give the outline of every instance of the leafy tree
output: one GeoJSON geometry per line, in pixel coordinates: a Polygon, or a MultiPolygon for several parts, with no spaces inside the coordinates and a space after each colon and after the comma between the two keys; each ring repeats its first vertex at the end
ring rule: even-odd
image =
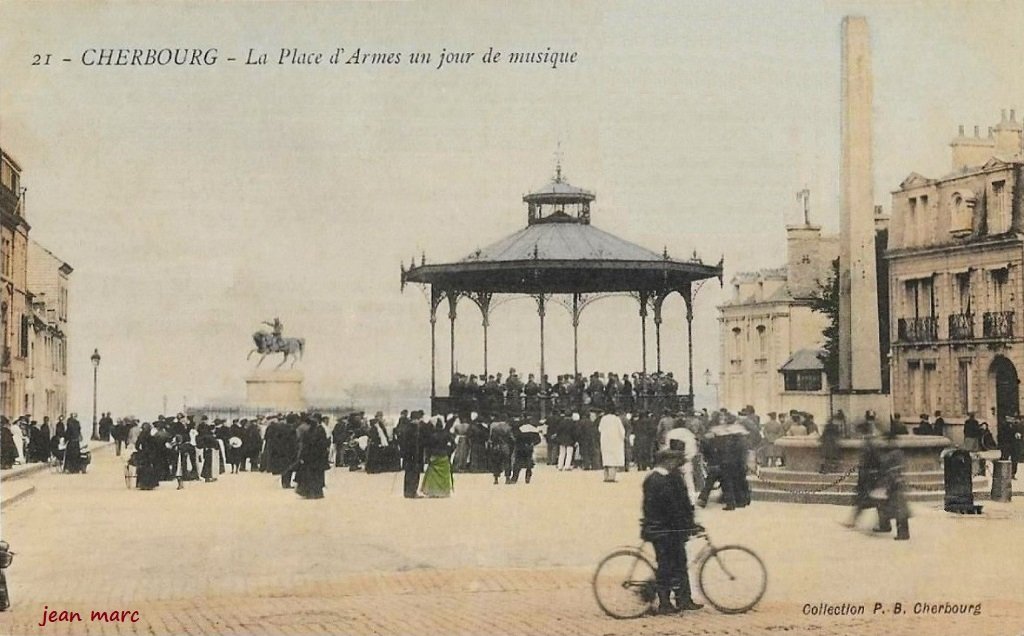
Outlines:
{"type": "Polygon", "coordinates": [[[818,355],[823,364],[830,387],[834,388],[838,386],[839,360],[839,258],[832,260],[831,274],[828,281],[819,281],[819,288],[812,297],[811,302],[812,310],[825,315],[828,320],[827,326],[821,331],[824,338],[823,352],[818,355]]]}

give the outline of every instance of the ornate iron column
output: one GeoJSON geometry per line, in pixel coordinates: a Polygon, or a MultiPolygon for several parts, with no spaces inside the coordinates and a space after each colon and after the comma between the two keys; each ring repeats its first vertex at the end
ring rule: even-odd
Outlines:
{"type": "Polygon", "coordinates": [[[579,374],[578,351],[578,332],[579,320],[581,309],[579,305],[580,295],[579,293],[574,293],[572,298],[573,302],[572,307],[573,344],[574,350],[574,379],[579,374]]]}
{"type": "Polygon", "coordinates": [[[649,293],[642,290],[639,294],[640,309],[639,313],[641,320],[642,352],[642,371],[645,375],[647,371],[646,324],[648,303],[649,299],[649,293]]]}
{"type": "Polygon", "coordinates": [[[687,338],[688,356],[688,390],[691,408],[693,407],[694,393],[693,354],[692,328],[693,314],[693,302],[692,285],[687,284],[681,292],[683,296],[686,306],[687,338]]]}
{"type": "Polygon", "coordinates": [[[660,328],[662,321],[662,308],[666,295],[665,293],[658,293],[654,299],[654,321],[656,333],[656,368],[659,373],[662,371],[661,355],[661,347],[660,328]]]}
{"type": "Polygon", "coordinates": [[[543,389],[545,371],[545,351],[544,328],[544,324],[546,300],[546,295],[542,293],[535,296],[537,302],[538,314],[540,321],[540,376],[539,381],[543,389]]]}
{"type": "Polygon", "coordinates": [[[483,337],[483,372],[486,377],[488,374],[488,339],[489,317],[493,292],[474,292],[467,295],[480,309],[482,317],[483,337]]]}
{"type": "Polygon", "coordinates": [[[454,378],[455,372],[455,333],[456,307],[459,295],[457,292],[449,290],[446,293],[449,304],[450,334],[450,378],[454,378]]]}
{"type": "Polygon", "coordinates": [[[431,399],[436,398],[436,317],[437,309],[444,294],[431,286],[430,299],[431,348],[431,399]]]}

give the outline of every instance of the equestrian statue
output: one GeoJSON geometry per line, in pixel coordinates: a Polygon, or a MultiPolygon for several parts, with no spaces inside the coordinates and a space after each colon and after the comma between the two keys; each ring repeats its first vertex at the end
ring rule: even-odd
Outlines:
{"type": "Polygon", "coordinates": [[[260,354],[260,359],[256,366],[259,367],[268,355],[279,353],[283,354],[283,360],[274,369],[279,369],[291,356],[292,362],[290,368],[294,367],[295,362],[302,357],[304,346],[304,338],[283,337],[283,323],[276,317],[271,321],[265,321],[261,323],[271,327],[272,331],[261,330],[254,333],[253,338],[255,348],[248,353],[247,360],[255,353],[260,354]]]}

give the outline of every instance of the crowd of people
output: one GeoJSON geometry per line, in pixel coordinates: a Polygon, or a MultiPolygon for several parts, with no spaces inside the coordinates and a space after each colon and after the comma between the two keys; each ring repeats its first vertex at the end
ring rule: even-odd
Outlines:
{"type": "Polygon", "coordinates": [[[546,374],[538,378],[531,372],[524,382],[513,367],[506,377],[501,373],[476,376],[454,373],[449,386],[449,396],[458,401],[472,402],[478,411],[488,415],[506,411],[512,412],[533,411],[541,399],[550,400],[556,409],[610,408],[632,410],[641,398],[677,396],[679,385],[671,372],[663,373],[625,372],[620,375],[614,372],[594,372],[587,376],[581,373],[558,375],[552,384],[546,374]]]}
{"type": "Polygon", "coordinates": [[[32,419],[27,414],[12,421],[0,415],[0,468],[9,469],[17,465],[54,462],[66,473],[85,473],[90,462],[89,437],[82,433],[81,424],[73,412],[66,421],[59,417],[51,429],[49,417],[44,417],[41,422],[32,419]]]}
{"type": "Polygon", "coordinates": [[[136,488],[151,491],[165,481],[175,481],[179,490],[189,481],[215,482],[223,473],[265,472],[280,476],[282,487],[293,488],[304,498],[316,499],[324,496],[324,472],[329,468],[331,446],[328,434],[329,418],[311,413],[236,419],[231,422],[218,418],[211,421],[207,416],[196,417],[179,414],[173,418],[161,416],[150,423],[127,418],[112,426],[112,435],[119,453],[124,446],[132,451],[128,463],[135,468],[136,488]]]}

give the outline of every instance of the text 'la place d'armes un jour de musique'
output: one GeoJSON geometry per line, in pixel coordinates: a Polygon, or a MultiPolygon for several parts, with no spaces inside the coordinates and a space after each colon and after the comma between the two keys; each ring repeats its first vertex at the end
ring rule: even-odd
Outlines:
{"type": "Polygon", "coordinates": [[[52,66],[77,62],[86,67],[120,67],[213,66],[223,63],[237,64],[241,66],[415,66],[438,69],[454,66],[477,64],[497,64],[537,66],[554,69],[578,63],[579,53],[574,50],[556,50],[549,46],[541,50],[500,51],[491,46],[485,51],[471,51],[453,50],[443,47],[436,53],[414,51],[408,52],[372,50],[361,47],[350,50],[340,47],[328,50],[309,50],[293,47],[280,48],[272,51],[250,48],[239,57],[223,55],[218,48],[87,48],[76,58],[62,57],[50,52],[32,54],[31,66],[52,66]]]}

